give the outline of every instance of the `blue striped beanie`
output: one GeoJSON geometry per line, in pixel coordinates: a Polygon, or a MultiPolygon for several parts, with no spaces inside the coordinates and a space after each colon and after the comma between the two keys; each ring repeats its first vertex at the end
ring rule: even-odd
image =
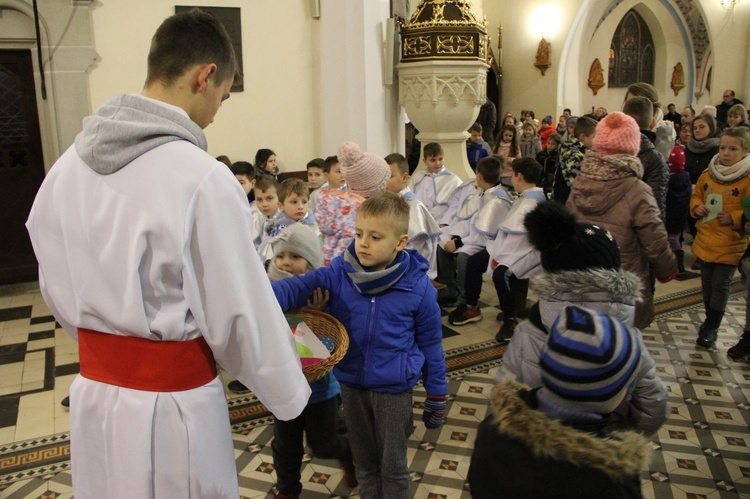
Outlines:
{"type": "Polygon", "coordinates": [[[542,380],[551,401],[560,406],[593,413],[607,413],[614,410],[613,404],[628,387],[639,365],[641,353],[636,331],[627,327],[619,320],[600,311],[568,305],[555,320],[541,353],[540,365],[542,372],[542,380]]]}

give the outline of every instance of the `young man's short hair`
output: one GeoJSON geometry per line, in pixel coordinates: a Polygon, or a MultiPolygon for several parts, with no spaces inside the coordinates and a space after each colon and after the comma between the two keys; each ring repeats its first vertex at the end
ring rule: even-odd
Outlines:
{"type": "Polygon", "coordinates": [[[572,112],[570,108],[566,108],[563,111],[563,112],[567,112],[571,114],[572,114],[572,112]]]}
{"type": "Polygon", "coordinates": [[[494,155],[487,156],[479,160],[476,165],[476,173],[481,175],[485,182],[494,185],[498,185],[500,182],[500,173],[502,170],[504,163],[502,157],[494,155]]]}
{"type": "Polygon", "coordinates": [[[520,173],[525,182],[534,184],[538,184],[541,179],[542,173],[542,167],[534,158],[528,157],[525,157],[514,160],[511,166],[514,173],[520,173]]]}
{"type": "Polygon", "coordinates": [[[387,155],[384,159],[389,166],[395,164],[401,174],[407,174],[409,170],[409,167],[407,159],[399,153],[392,153],[387,155]]]}
{"type": "Polygon", "coordinates": [[[386,191],[377,194],[365,200],[359,207],[357,211],[357,216],[372,217],[379,217],[386,221],[386,223],[395,233],[399,235],[408,233],[410,208],[407,201],[400,195],[386,191]]]}
{"type": "Polygon", "coordinates": [[[193,9],[188,12],[177,14],[165,20],[158,28],[152,39],[148,59],[146,87],[158,81],[170,86],[189,69],[197,64],[213,63],[217,65],[216,77],[218,82],[223,83],[229,78],[240,79],[236,57],[231,40],[224,27],[213,15],[199,9],[193,9]]]}
{"type": "Polygon", "coordinates": [[[481,124],[475,122],[468,130],[471,134],[471,132],[476,132],[481,134],[483,132],[483,128],[481,124]]]}
{"type": "Polygon", "coordinates": [[[335,164],[339,163],[338,157],[335,155],[331,156],[329,156],[325,158],[324,163],[325,163],[324,168],[324,172],[329,174],[331,169],[335,164]]]}
{"type": "Polygon", "coordinates": [[[311,167],[314,168],[318,168],[325,172],[325,160],[321,158],[316,158],[311,160],[307,163],[306,168],[308,171],[311,167]]]}
{"type": "Polygon", "coordinates": [[[653,107],[652,103],[648,98],[641,96],[637,96],[629,99],[624,104],[622,112],[627,115],[632,117],[641,129],[649,129],[653,118],[653,107]]]}
{"type": "Polygon", "coordinates": [[[277,192],[279,202],[283,203],[286,199],[286,198],[292,194],[296,194],[300,197],[309,199],[309,190],[304,181],[297,178],[292,178],[284,180],[280,183],[277,192]]]}
{"type": "Polygon", "coordinates": [[[255,178],[255,169],[252,164],[246,161],[239,161],[232,163],[230,169],[234,175],[245,175],[249,180],[255,178]]]}
{"type": "Polygon", "coordinates": [[[549,144],[549,141],[553,141],[558,145],[562,143],[562,138],[560,134],[556,133],[553,133],[548,136],[547,141],[549,144]]]}
{"type": "Polygon", "coordinates": [[[574,129],[574,135],[577,140],[581,134],[588,136],[594,135],[597,124],[597,121],[587,116],[582,116],[577,119],[574,129]]]}
{"type": "Polygon", "coordinates": [[[257,179],[254,188],[264,193],[273,188],[278,191],[279,185],[275,177],[271,175],[265,174],[261,174],[257,179]]]}
{"type": "Polygon", "coordinates": [[[440,144],[435,142],[433,142],[425,145],[423,150],[425,158],[434,157],[445,154],[440,144]]]}

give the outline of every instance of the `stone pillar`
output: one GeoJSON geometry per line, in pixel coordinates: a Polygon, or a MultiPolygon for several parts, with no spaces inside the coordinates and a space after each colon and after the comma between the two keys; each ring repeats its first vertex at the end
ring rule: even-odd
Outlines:
{"type": "Polygon", "coordinates": [[[403,115],[398,105],[395,85],[384,85],[384,24],[390,15],[390,3],[386,0],[321,0],[319,33],[320,53],[320,99],[319,126],[321,155],[336,154],[337,148],[343,141],[350,140],[357,142],[363,150],[383,155],[404,149],[404,126],[403,115]]]}

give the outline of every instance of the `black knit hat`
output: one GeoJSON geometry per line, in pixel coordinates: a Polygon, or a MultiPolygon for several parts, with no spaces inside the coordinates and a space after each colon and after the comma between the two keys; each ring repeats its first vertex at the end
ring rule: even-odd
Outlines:
{"type": "Polygon", "coordinates": [[[619,245],[608,231],[593,224],[577,221],[574,215],[561,205],[552,201],[541,203],[525,217],[524,223],[531,243],[541,254],[542,267],[549,272],[598,268],[619,270],[621,266],[619,245]]]}

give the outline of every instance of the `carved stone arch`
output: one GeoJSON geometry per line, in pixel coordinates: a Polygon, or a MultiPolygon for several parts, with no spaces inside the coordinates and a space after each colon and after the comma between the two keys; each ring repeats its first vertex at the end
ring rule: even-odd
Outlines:
{"type": "MultiPolygon", "coordinates": [[[[683,61],[686,88],[692,95],[695,73],[692,69],[693,63],[690,32],[676,3],[683,0],[630,0],[624,5],[625,0],[583,0],[570,26],[561,51],[557,87],[557,102],[574,109],[590,109],[592,93],[586,82],[593,61],[598,58],[604,70],[604,79],[608,80],[608,63],[612,33],[620,20],[631,7],[644,18],[651,32],[654,42],[656,69],[654,85],[663,93],[669,88],[672,68],[677,61],[683,61]]],[[[601,88],[598,95],[599,103],[615,108],[621,106],[624,89],[601,88]]]]}

